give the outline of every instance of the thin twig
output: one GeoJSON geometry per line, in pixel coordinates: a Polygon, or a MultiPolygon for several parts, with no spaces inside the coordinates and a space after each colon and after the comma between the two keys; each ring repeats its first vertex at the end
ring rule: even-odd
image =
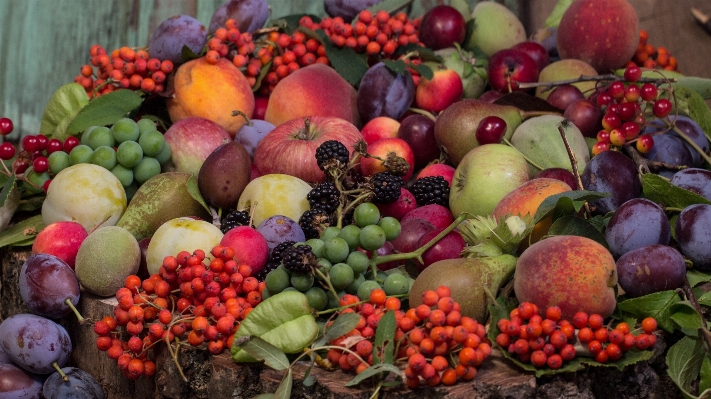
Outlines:
{"type": "MultiPolygon", "coordinates": [[[[572,123],[565,120],[558,125],[558,129],[562,139],[570,160],[573,172],[573,174],[580,190],[584,189],[581,177],[579,173],[577,160],[570,146],[568,141],[563,127],[563,123],[572,123]]],[[[585,208],[586,215],[588,219],[592,217],[590,208],[588,202],[585,202],[584,206],[585,208]]]]}
{"type": "MultiPolygon", "coordinates": [[[[519,89],[525,89],[543,87],[543,91],[547,91],[561,85],[571,84],[581,82],[594,81],[598,82],[605,81],[625,81],[624,77],[613,74],[606,74],[604,75],[582,75],[576,78],[547,82],[542,82],[520,83],[518,85],[519,89]]],[[[643,83],[663,83],[676,82],[676,79],[658,78],[641,78],[636,82],[643,83]]]]}
{"type": "MultiPolygon", "coordinates": [[[[684,282],[682,286],[682,290],[692,306],[699,314],[703,319],[703,313],[701,308],[697,301],[689,282],[688,278],[685,275],[684,282]]],[[[707,352],[711,351],[711,333],[705,326],[703,322],[699,329],[706,344],[706,348],[707,352]]]]}

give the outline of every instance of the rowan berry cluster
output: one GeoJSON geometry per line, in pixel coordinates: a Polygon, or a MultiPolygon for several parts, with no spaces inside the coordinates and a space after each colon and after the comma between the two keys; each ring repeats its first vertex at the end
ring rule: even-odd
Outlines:
{"type": "Polygon", "coordinates": [[[496,323],[499,332],[495,340],[497,345],[522,362],[531,364],[538,368],[547,367],[554,370],[561,368],[565,362],[582,355],[591,356],[600,364],[618,360],[630,349],[646,350],[656,345],[656,337],[653,333],[657,328],[657,321],[652,318],[647,318],[642,321],[642,333],[635,335],[630,331],[630,326],[624,322],[619,323],[613,330],[605,324],[602,316],[598,314],[589,315],[584,312],[578,312],[569,320],[562,319],[560,307],[554,306],[545,309],[545,319],[540,314],[537,306],[529,302],[523,302],[509,313],[509,319],[503,318],[496,323]]]}
{"type": "Polygon", "coordinates": [[[217,246],[211,250],[213,260],[206,258],[204,250],[196,250],[192,254],[186,251],[165,258],[159,272],[144,280],[134,275],[128,276],[123,287],[116,292],[117,303],[113,315],[95,323],[94,330],[98,336],[97,347],[117,362],[119,368],[129,379],[139,379],[142,375],[151,376],[155,371],[155,364],[148,358],[154,346],[163,341],[171,350],[181,340],[195,347],[205,346],[208,351],[215,355],[230,347],[240,322],[261,302],[261,291],[265,288],[252,275],[252,268],[246,264],[238,264],[234,259],[234,251],[231,247],[217,246]]]}
{"type": "Polygon", "coordinates": [[[362,372],[372,364],[374,335],[381,317],[388,311],[395,311],[396,326],[395,337],[397,358],[395,364],[405,365],[405,381],[408,387],[412,389],[424,384],[429,386],[446,385],[453,385],[459,380],[469,381],[476,376],[477,369],[491,353],[491,346],[485,335],[485,327],[472,318],[460,315],[460,305],[451,298],[451,291],[445,285],[433,290],[429,290],[423,293],[422,304],[406,311],[400,309],[401,302],[395,297],[387,297],[382,289],[371,290],[370,301],[360,303],[357,296],[347,294],[342,297],[340,302],[342,306],[354,305],[340,313],[355,312],[361,316],[359,324],[350,332],[332,341],[332,345],[341,346],[348,350],[330,349],[327,356],[329,361],[345,371],[362,372]]]}
{"type": "Polygon", "coordinates": [[[648,32],[644,30],[640,30],[640,38],[638,46],[632,60],[625,66],[635,65],[646,68],[653,69],[657,68],[667,70],[678,71],[677,59],[669,53],[668,49],[662,46],[655,47],[648,43],[648,32]]]}
{"type": "Polygon", "coordinates": [[[157,58],[150,58],[148,51],[144,49],[134,49],[126,46],[113,50],[109,55],[104,48],[97,44],[90,48],[90,63],[82,66],[79,74],[73,81],[83,86],[90,98],[111,92],[120,88],[135,90],[140,90],[146,93],[160,93],[164,91],[166,76],[173,71],[175,65],[169,60],[161,60],[157,58]]]}

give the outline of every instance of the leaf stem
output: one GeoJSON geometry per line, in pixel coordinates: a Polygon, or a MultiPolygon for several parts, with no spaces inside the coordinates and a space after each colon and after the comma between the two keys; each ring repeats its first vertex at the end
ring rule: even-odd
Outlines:
{"type": "Polygon", "coordinates": [[[315,274],[316,274],[326,283],[328,287],[330,292],[334,295],[334,298],[338,299],[338,295],[332,284],[330,280],[330,278],[325,275],[317,268],[313,268],[315,274]]]}

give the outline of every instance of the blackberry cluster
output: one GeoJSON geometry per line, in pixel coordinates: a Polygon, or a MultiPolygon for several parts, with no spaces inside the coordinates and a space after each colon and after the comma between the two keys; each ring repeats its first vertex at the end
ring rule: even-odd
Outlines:
{"type": "Polygon", "coordinates": [[[307,199],[310,205],[311,209],[321,209],[330,214],[334,212],[339,205],[340,195],[339,191],[333,182],[326,181],[319,184],[307,194],[307,199]]]}
{"type": "Polygon", "coordinates": [[[272,249],[269,260],[266,264],[254,277],[259,281],[264,281],[268,273],[277,268],[281,264],[282,260],[282,252],[296,243],[293,241],[288,240],[283,242],[282,242],[272,249]]]}
{"type": "Polygon", "coordinates": [[[349,162],[349,152],[346,146],[337,140],[328,140],[323,143],[317,148],[315,153],[317,164],[321,170],[325,171],[330,168],[335,167],[339,169],[345,169],[349,162]]]}
{"type": "Polygon", "coordinates": [[[309,245],[302,244],[302,245],[291,246],[284,250],[281,255],[283,264],[286,269],[296,273],[309,273],[316,264],[318,260],[309,245]]]}
{"type": "Polygon", "coordinates": [[[246,211],[233,211],[224,216],[221,222],[221,231],[225,234],[230,230],[236,227],[241,226],[250,226],[250,214],[246,211]]]}
{"type": "Polygon", "coordinates": [[[436,204],[444,206],[449,206],[449,196],[450,190],[448,182],[441,176],[427,176],[416,180],[412,186],[411,191],[416,200],[418,206],[422,206],[430,204],[436,204]]]}
{"type": "Polygon", "coordinates": [[[331,224],[331,220],[329,212],[319,208],[311,209],[303,213],[298,222],[304,233],[306,239],[319,238],[321,231],[331,224]]]}
{"type": "Polygon", "coordinates": [[[373,203],[390,203],[395,201],[400,197],[401,189],[404,185],[404,182],[402,178],[389,172],[379,172],[372,176],[371,180],[373,195],[373,203]]]}

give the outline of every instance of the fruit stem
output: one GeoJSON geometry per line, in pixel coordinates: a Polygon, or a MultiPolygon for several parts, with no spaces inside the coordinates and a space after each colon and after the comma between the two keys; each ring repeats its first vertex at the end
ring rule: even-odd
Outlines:
{"type": "Polygon", "coordinates": [[[707,163],[711,164],[711,158],[687,135],[683,132],[675,125],[671,125],[671,129],[681,137],[698,152],[701,156],[707,163]]]}
{"type": "Polygon", "coordinates": [[[333,297],[337,299],[339,298],[337,293],[330,280],[330,278],[323,274],[318,268],[314,268],[314,273],[318,275],[323,281],[325,281],[328,287],[330,292],[335,296],[333,297]]]}
{"type": "Polygon", "coordinates": [[[68,382],[69,380],[69,379],[59,366],[57,362],[53,362],[52,365],[54,369],[58,372],[64,382],[68,382]]]}
{"type": "Polygon", "coordinates": [[[516,149],[524,158],[529,164],[539,170],[544,170],[544,168],[535,163],[524,154],[515,147],[513,145],[508,139],[504,138],[502,140],[504,143],[512,148],[516,149]]]}
{"type": "Polygon", "coordinates": [[[67,306],[73,311],[77,318],[79,323],[82,324],[85,322],[85,319],[76,308],[69,297],[64,301],[67,306]]]}
{"type": "Polygon", "coordinates": [[[246,125],[249,126],[253,126],[253,124],[249,117],[243,112],[239,110],[233,110],[231,116],[242,116],[246,121],[246,125]]]}
{"type": "Polygon", "coordinates": [[[435,121],[437,120],[437,117],[433,114],[428,111],[421,109],[412,107],[408,109],[408,110],[412,112],[426,116],[432,120],[435,121]]]}

